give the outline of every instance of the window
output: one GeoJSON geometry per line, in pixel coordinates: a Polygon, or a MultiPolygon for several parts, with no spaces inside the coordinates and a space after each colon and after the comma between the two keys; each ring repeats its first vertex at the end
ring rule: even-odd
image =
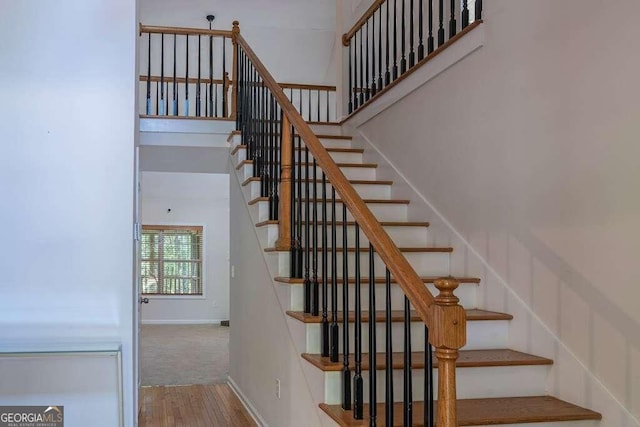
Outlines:
{"type": "Polygon", "coordinates": [[[143,225],[141,244],[141,275],[142,293],[149,295],[202,295],[202,238],[203,226],[165,226],[143,225]]]}

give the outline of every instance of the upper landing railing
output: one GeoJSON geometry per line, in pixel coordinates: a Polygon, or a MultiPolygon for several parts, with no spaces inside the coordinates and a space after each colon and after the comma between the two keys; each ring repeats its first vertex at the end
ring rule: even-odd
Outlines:
{"type": "Polygon", "coordinates": [[[348,87],[346,103],[349,115],[361,108],[377,95],[383,92],[406,73],[424,64],[441,49],[445,47],[456,37],[472,29],[482,18],[482,0],[375,0],[371,6],[343,37],[343,45],[348,48],[348,87]]]}
{"type": "MultiPolygon", "coordinates": [[[[149,117],[182,117],[220,119],[232,120],[235,116],[234,64],[236,64],[232,42],[232,31],[228,30],[149,26],[140,24],[139,33],[141,38],[140,59],[139,95],[141,100],[140,114],[149,117]]],[[[280,83],[286,94],[307,122],[336,122],[336,86],[296,83],[280,83]]]]}

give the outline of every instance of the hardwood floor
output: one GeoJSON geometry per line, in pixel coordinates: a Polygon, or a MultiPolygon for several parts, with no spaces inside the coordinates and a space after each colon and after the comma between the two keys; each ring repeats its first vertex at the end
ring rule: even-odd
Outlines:
{"type": "Polygon", "coordinates": [[[228,384],[216,384],[214,385],[165,386],[142,387],[140,394],[142,405],[139,417],[139,427],[248,427],[257,426],[228,384]]]}

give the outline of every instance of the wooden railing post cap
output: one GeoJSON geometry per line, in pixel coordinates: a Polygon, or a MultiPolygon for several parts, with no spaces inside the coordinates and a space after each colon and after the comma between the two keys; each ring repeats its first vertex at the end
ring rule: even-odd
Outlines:
{"type": "Polygon", "coordinates": [[[343,46],[348,47],[350,43],[350,39],[348,38],[348,34],[344,33],[342,37],[342,42],[343,46]]]}
{"type": "Polygon", "coordinates": [[[441,293],[435,297],[434,303],[429,307],[431,308],[429,328],[430,328],[430,341],[433,346],[437,348],[459,349],[465,345],[466,341],[466,314],[464,309],[458,304],[459,300],[453,293],[460,283],[453,277],[440,278],[435,280],[434,284],[441,293]]]}
{"type": "Polygon", "coordinates": [[[232,32],[235,33],[239,33],[240,31],[239,25],[239,21],[238,20],[234,20],[232,24],[233,25],[232,32]]]}
{"type": "Polygon", "coordinates": [[[440,291],[440,294],[436,296],[435,303],[439,305],[455,305],[459,302],[459,298],[454,295],[454,291],[459,287],[459,282],[456,278],[452,277],[444,277],[435,280],[434,283],[435,287],[440,291]]]}

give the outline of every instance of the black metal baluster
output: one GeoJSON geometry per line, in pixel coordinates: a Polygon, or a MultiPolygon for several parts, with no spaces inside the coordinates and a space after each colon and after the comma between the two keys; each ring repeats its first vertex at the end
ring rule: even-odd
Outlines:
{"type": "Polygon", "coordinates": [[[425,367],[424,378],[424,402],[425,406],[424,411],[424,427],[434,427],[434,414],[433,410],[434,406],[433,381],[433,356],[431,344],[429,342],[429,330],[426,324],[424,328],[425,342],[425,358],[424,363],[425,367]]]}
{"type": "Polygon", "coordinates": [[[308,102],[307,121],[311,121],[312,120],[311,103],[311,91],[312,90],[308,89],[306,91],[308,95],[308,102]]]}
{"type": "MultiPolygon", "coordinates": [[[[375,25],[376,21],[375,16],[375,12],[371,15],[372,23],[372,44],[371,48],[372,58],[371,69],[372,73],[371,78],[372,78],[371,85],[371,96],[375,95],[377,90],[376,79],[376,56],[375,45],[376,47],[375,38],[375,25]]],[[[367,23],[368,26],[368,20],[367,23]]]]}
{"type": "Polygon", "coordinates": [[[461,17],[462,21],[461,26],[462,29],[466,28],[469,24],[469,15],[468,4],[468,0],[463,0],[463,4],[461,17]]]}
{"type": "Polygon", "coordinates": [[[201,35],[198,35],[198,71],[197,75],[196,94],[196,117],[201,117],[201,35]]]}
{"type": "Polygon", "coordinates": [[[456,33],[456,19],[455,10],[456,0],[451,0],[450,7],[450,12],[449,33],[449,38],[453,37],[456,33]]]}
{"type": "Polygon", "coordinates": [[[371,243],[369,245],[369,388],[370,426],[375,426],[377,423],[377,397],[376,393],[377,389],[376,345],[376,316],[375,293],[375,280],[374,249],[371,243]]]}
{"type": "MultiPolygon", "coordinates": [[[[270,153],[267,144],[267,139],[266,128],[267,124],[266,117],[266,86],[262,84],[259,91],[259,106],[260,112],[259,116],[260,120],[259,125],[260,132],[259,137],[262,155],[261,153],[261,197],[268,197],[269,193],[269,173],[268,173],[270,153]]],[[[217,96],[217,84],[216,86],[216,98],[215,103],[216,107],[215,116],[218,117],[217,96]]]]}
{"type": "Polygon", "coordinates": [[[271,121],[269,129],[269,151],[270,155],[268,156],[270,168],[269,169],[270,180],[269,187],[269,220],[278,220],[278,204],[279,202],[277,194],[278,185],[276,168],[278,151],[277,142],[276,122],[278,118],[277,116],[276,105],[273,94],[269,91],[270,105],[270,113],[271,121]]]}
{"type": "Polygon", "coordinates": [[[185,50],[186,54],[186,60],[185,65],[186,63],[185,76],[185,97],[184,112],[184,116],[189,116],[189,35],[185,35],[186,39],[186,46],[185,50]]]}
{"type": "Polygon", "coordinates": [[[348,110],[349,114],[353,112],[354,110],[353,93],[352,70],[352,50],[353,40],[350,40],[349,47],[349,60],[348,64],[349,70],[349,95],[348,110]]]}
{"type": "Polygon", "coordinates": [[[355,365],[354,386],[354,400],[353,415],[355,419],[362,420],[363,418],[364,395],[363,390],[362,365],[362,320],[361,297],[361,287],[360,254],[359,226],[356,222],[355,227],[355,269],[354,273],[355,279],[355,314],[354,337],[354,361],[355,365]]]}
{"type": "Polygon", "coordinates": [[[428,30],[427,47],[427,51],[429,55],[434,49],[433,25],[433,0],[428,0],[428,30]]]}
{"type": "Polygon", "coordinates": [[[326,121],[329,122],[330,122],[330,98],[329,100],[330,95],[330,91],[328,90],[326,90],[326,121]]]}
{"type": "Polygon", "coordinates": [[[166,91],[165,104],[165,115],[169,115],[169,83],[167,80],[165,90],[166,91]]]}
{"type": "Polygon", "coordinates": [[[318,271],[318,229],[319,225],[318,220],[318,211],[317,207],[318,201],[317,188],[318,184],[317,179],[317,167],[315,157],[313,160],[313,209],[313,218],[312,241],[313,253],[312,251],[313,261],[312,297],[312,309],[311,311],[313,316],[318,316],[319,312],[319,294],[318,271]]]}
{"type": "Polygon", "coordinates": [[[178,90],[177,81],[177,36],[178,35],[174,34],[173,47],[173,84],[172,97],[173,115],[176,116],[178,115],[178,99],[177,94],[178,90]]]}
{"type": "Polygon", "coordinates": [[[298,105],[299,103],[299,112],[302,117],[303,115],[302,102],[302,89],[300,88],[298,92],[299,96],[298,105]]]}
{"type": "Polygon", "coordinates": [[[409,300],[405,295],[404,302],[404,371],[404,409],[403,413],[404,417],[404,426],[411,427],[413,419],[412,390],[412,368],[411,364],[412,360],[411,355],[411,317],[409,300]]]}
{"type": "Polygon", "coordinates": [[[482,0],[476,0],[475,5],[475,21],[480,21],[482,18],[482,9],[483,3],[482,5],[482,0]]]}
{"type": "Polygon", "coordinates": [[[146,115],[151,115],[151,33],[148,33],[148,71],[147,75],[146,96],[146,115]]]}
{"type": "Polygon", "coordinates": [[[423,0],[419,0],[419,17],[418,21],[419,31],[418,58],[418,62],[424,58],[425,51],[423,41],[424,30],[423,13],[423,0]]]}
{"type": "Polygon", "coordinates": [[[164,98],[165,100],[164,93],[164,32],[161,36],[161,62],[160,85],[160,102],[161,102],[159,115],[165,115],[164,104],[164,98]]]}
{"type": "MultiPolygon", "coordinates": [[[[348,264],[348,238],[347,215],[347,208],[345,203],[343,203],[342,216],[342,233],[343,263],[342,276],[343,294],[342,308],[343,314],[343,391],[342,408],[345,410],[351,410],[351,372],[349,368],[349,336],[348,313],[349,309],[348,296],[349,287],[348,264]]],[[[355,256],[360,256],[357,252],[355,256]]]]}
{"type": "Polygon", "coordinates": [[[386,299],[385,326],[386,347],[385,350],[385,407],[385,418],[387,426],[393,426],[394,411],[393,372],[392,319],[391,292],[391,276],[389,270],[386,269],[385,283],[386,299]]]}
{"type": "Polygon", "coordinates": [[[389,45],[390,41],[390,34],[389,36],[390,28],[390,23],[389,8],[390,0],[386,0],[386,39],[385,48],[386,52],[385,57],[386,66],[385,77],[385,86],[390,84],[390,49],[389,45]]]}
{"type": "Polygon", "coordinates": [[[439,18],[438,39],[438,46],[441,46],[445,41],[444,20],[444,0],[438,0],[439,2],[439,18]]]}
{"type": "MultiPolygon", "coordinates": [[[[209,77],[211,86],[210,88],[208,101],[209,105],[209,117],[213,116],[213,36],[209,36],[209,77]]],[[[211,28],[211,21],[210,23],[210,30],[211,28]]]]}
{"type": "Polygon", "coordinates": [[[322,309],[321,332],[321,339],[322,357],[328,357],[330,353],[329,336],[328,309],[328,267],[327,236],[327,224],[328,220],[327,213],[326,180],[326,176],[324,172],[322,172],[322,221],[321,242],[322,252],[322,309]]]}
{"type": "Polygon", "coordinates": [[[401,9],[401,52],[400,71],[401,75],[405,73],[407,69],[407,63],[405,53],[406,55],[406,27],[405,23],[406,19],[406,10],[405,6],[406,4],[406,0],[402,0],[401,9]]]}
{"type": "Polygon", "coordinates": [[[360,93],[360,105],[363,105],[365,101],[364,86],[364,57],[363,42],[364,36],[362,32],[363,28],[359,28],[360,36],[360,70],[359,68],[360,74],[360,83],[359,87],[360,93]]]}
{"type": "MultiPolygon", "coordinates": [[[[310,251],[313,249],[310,241],[310,222],[311,196],[309,187],[310,183],[309,162],[309,152],[306,143],[304,148],[305,154],[305,204],[304,253],[304,282],[303,286],[304,298],[304,313],[311,313],[311,303],[312,297],[311,290],[310,267],[310,251]]],[[[312,203],[316,203],[315,198],[312,203]]]]}
{"type": "Polygon", "coordinates": [[[393,80],[397,79],[398,75],[398,67],[397,60],[398,56],[397,47],[397,0],[394,0],[393,24],[393,59],[394,57],[393,66],[393,80]]]}
{"type": "Polygon", "coordinates": [[[409,18],[410,16],[409,23],[410,30],[409,37],[410,41],[409,64],[409,68],[413,67],[415,64],[414,38],[414,0],[410,0],[410,11],[409,18]]]}
{"type": "Polygon", "coordinates": [[[365,46],[366,44],[365,69],[365,85],[363,88],[364,91],[366,87],[365,100],[369,101],[370,95],[369,76],[370,68],[369,59],[370,55],[369,53],[370,49],[369,40],[369,19],[366,22],[366,39],[365,46]]]}
{"type": "Polygon", "coordinates": [[[155,114],[158,115],[159,115],[159,103],[160,105],[159,98],[159,82],[156,81],[156,110],[155,114]]]}
{"type": "Polygon", "coordinates": [[[320,89],[318,89],[317,91],[316,89],[317,97],[317,121],[320,122],[320,89]]]}
{"type": "Polygon", "coordinates": [[[379,92],[383,87],[383,75],[382,58],[383,54],[382,47],[382,5],[380,5],[378,9],[379,13],[378,39],[378,85],[377,85],[379,92]]]}
{"type": "MultiPolygon", "coordinates": [[[[302,241],[302,160],[301,139],[299,135],[295,135],[295,131],[292,126],[291,134],[295,136],[293,136],[295,144],[292,151],[294,156],[297,152],[297,174],[294,168],[295,188],[293,192],[295,196],[292,205],[295,205],[295,217],[292,216],[292,221],[294,221],[294,225],[292,228],[295,233],[295,237],[291,261],[294,275],[291,277],[299,278],[303,278],[303,270],[302,266],[303,262],[302,241]]],[[[294,159],[294,166],[296,164],[294,159]]]]}
{"type": "Polygon", "coordinates": [[[209,116],[208,115],[208,110],[209,104],[207,100],[208,100],[209,87],[210,85],[209,83],[205,83],[205,117],[209,116]]]}
{"type": "MultiPolygon", "coordinates": [[[[336,212],[336,193],[332,185],[331,210],[332,208],[331,229],[331,277],[332,281],[331,294],[331,308],[332,314],[330,332],[331,341],[330,354],[330,359],[333,363],[338,362],[339,354],[338,345],[339,347],[339,329],[337,320],[338,312],[337,267],[337,235],[336,212]]],[[[342,249],[346,251],[347,247],[342,249]]]]}
{"type": "Polygon", "coordinates": [[[214,107],[214,116],[217,117],[219,116],[218,107],[218,83],[215,83],[214,86],[214,103],[213,101],[214,107]]]}
{"type": "Polygon", "coordinates": [[[222,95],[222,117],[228,117],[227,110],[227,82],[226,59],[226,38],[224,35],[222,38],[222,65],[223,71],[222,75],[223,83],[222,88],[223,86],[222,95]]]}

